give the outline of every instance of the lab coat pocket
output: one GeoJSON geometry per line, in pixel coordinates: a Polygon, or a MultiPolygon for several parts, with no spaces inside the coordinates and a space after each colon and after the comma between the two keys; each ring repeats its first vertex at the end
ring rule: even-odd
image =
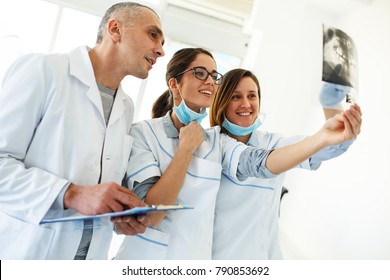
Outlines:
{"type": "Polygon", "coordinates": [[[54,236],[54,230],[22,221],[7,214],[1,211],[0,212],[0,259],[12,259],[16,260],[25,259],[30,259],[35,260],[42,259],[46,259],[54,236]]]}
{"type": "Polygon", "coordinates": [[[145,260],[143,259],[156,260],[165,259],[169,240],[169,234],[152,228],[147,228],[144,234],[138,234],[135,236],[126,236],[115,258],[120,260],[129,259],[134,259],[145,260]]]}

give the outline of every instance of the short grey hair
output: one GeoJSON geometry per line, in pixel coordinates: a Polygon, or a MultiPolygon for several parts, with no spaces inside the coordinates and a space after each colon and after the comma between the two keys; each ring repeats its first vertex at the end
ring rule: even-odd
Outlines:
{"type": "Polygon", "coordinates": [[[115,18],[127,23],[130,24],[138,17],[142,15],[143,9],[148,9],[154,12],[158,18],[157,13],[151,8],[142,4],[134,2],[121,2],[116,4],[115,4],[108,9],[102,19],[99,26],[96,43],[101,43],[104,36],[106,32],[107,24],[111,19],[115,18]]]}

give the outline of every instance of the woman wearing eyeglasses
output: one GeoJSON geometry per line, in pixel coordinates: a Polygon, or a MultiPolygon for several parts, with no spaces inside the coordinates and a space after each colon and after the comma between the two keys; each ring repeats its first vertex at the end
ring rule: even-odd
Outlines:
{"type": "MultiPolygon", "coordinates": [[[[173,211],[164,214],[156,213],[150,215],[151,225],[144,234],[125,237],[115,259],[211,259],[215,203],[222,172],[238,180],[242,180],[253,176],[265,178],[272,177],[295,166],[323,146],[333,141],[340,141],[339,137],[333,136],[325,142],[309,142],[291,149],[270,151],[254,147],[249,147],[220,132],[220,126],[204,130],[199,124],[206,115],[205,108],[211,107],[211,99],[222,80],[222,75],[216,71],[216,64],[210,52],[199,48],[187,48],[176,52],[167,66],[166,80],[169,88],[154,104],[153,113],[154,119],[139,122],[132,126],[131,133],[134,141],[127,173],[127,182],[129,187],[148,204],[183,204],[195,207],[191,210],[173,211]]],[[[125,223],[118,223],[116,228],[118,232],[127,234],[129,229],[124,227],[125,223]]]]}
{"type": "MultiPolygon", "coordinates": [[[[211,259],[211,248],[215,201],[223,166],[228,169],[228,159],[231,159],[230,169],[235,171],[240,153],[246,147],[214,130],[203,130],[199,124],[203,118],[207,116],[206,110],[211,104],[211,99],[216,90],[217,85],[222,81],[222,75],[216,71],[216,64],[211,53],[201,48],[186,48],[175,53],[167,66],[166,78],[168,89],[155,102],[152,115],[154,119],[139,122],[132,127],[131,134],[134,140],[130,161],[138,164],[129,164],[127,175],[128,187],[133,189],[147,204],[183,204],[195,207],[189,210],[173,211],[165,214],[155,213],[149,216],[153,225],[143,234],[132,237],[127,235],[114,259],[211,259]],[[223,163],[224,153],[226,158],[223,163]]],[[[123,224],[117,224],[119,232],[126,233],[123,224]]]]}

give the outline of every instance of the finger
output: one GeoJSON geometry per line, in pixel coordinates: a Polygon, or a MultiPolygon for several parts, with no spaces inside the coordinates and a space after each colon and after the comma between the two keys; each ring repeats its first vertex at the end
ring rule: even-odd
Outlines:
{"type": "Polygon", "coordinates": [[[131,191],[125,188],[121,187],[122,191],[121,189],[120,192],[117,193],[116,200],[120,202],[120,203],[128,208],[141,207],[147,206],[147,204],[141,200],[138,196],[131,191]]]}
{"type": "Polygon", "coordinates": [[[359,124],[360,126],[362,122],[362,115],[361,108],[356,104],[352,104],[354,105],[349,108],[349,109],[353,115],[357,120],[359,124]]]}
{"type": "Polygon", "coordinates": [[[150,216],[144,215],[140,216],[137,217],[138,222],[139,222],[146,227],[150,226],[151,225],[151,221],[149,217],[150,216]]]}
{"type": "Polygon", "coordinates": [[[115,229],[119,232],[126,235],[136,235],[137,233],[129,224],[125,223],[115,223],[115,229]]]}
{"type": "Polygon", "coordinates": [[[349,109],[345,111],[345,115],[349,121],[353,126],[357,126],[359,123],[358,118],[356,114],[357,112],[355,111],[354,113],[353,109],[349,109]]]}
{"type": "Polygon", "coordinates": [[[357,103],[353,103],[355,104],[352,104],[352,107],[356,109],[360,114],[361,116],[362,114],[361,108],[357,103]]]}
{"type": "Polygon", "coordinates": [[[351,126],[352,131],[356,139],[357,136],[360,132],[361,123],[359,119],[357,118],[360,118],[355,116],[357,115],[354,115],[354,112],[350,110],[347,110],[346,112],[346,116],[349,121],[349,122],[351,126]]]}
{"type": "Polygon", "coordinates": [[[362,115],[360,110],[356,108],[353,108],[352,112],[356,119],[358,120],[359,124],[361,124],[362,120],[362,115]]]}
{"type": "Polygon", "coordinates": [[[133,217],[129,217],[128,222],[126,223],[128,227],[132,229],[132,230],[138,234],[139,233],[144,233],[146,230],[147,226],[146,226],[142,223],[137,220],[137,218],[133,217]]]}
{"type": "Polygon", "coordinates": [[[127,188],[122,186],[118,186],[119,193],[120,192],[124,194],[129,195],[133,197],[138,198],[138,196],[132,191],[127,188]]]}
{"type": "Polygon", "coordinates": [[[120,216],[118,217],[111,217],[110,220],[111,222],[115,224],[115,223],[119,223],[123,222],[121,217],[120,216]]]}
{"type": "Polygon", "coordinates": [[[354,131],[353,126],[351,123],[349,115],[351,114],[351,113],[347,111],[343,114],[344,124],[344,133],[346,140],[351,140],[356,138],[357,136],[354,131]]]}
{"type": "Polygon", "coordinates": [[[109,204],[108,202],[108,206],[110,210],[109,212],[117,212],[125,210],[123,204],[118,202],[117,200],[112,200],[112,202],[111,200],[109,204]]]}

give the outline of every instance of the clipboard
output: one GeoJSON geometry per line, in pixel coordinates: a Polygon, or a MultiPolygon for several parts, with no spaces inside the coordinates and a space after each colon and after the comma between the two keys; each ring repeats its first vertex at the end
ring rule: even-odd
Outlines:
{"type": "Polygon", "coordinates": [[[123,216],[133,216],[144,215],[150,212],[162,212],[178,210],[184,210],[193,209],[193,207],[185,205],[151,205],[144,207],[137,207],[130,209],[122,211],[116,212],[111,212],[102,214],[94,215],[74,215],[65,217],[55,218],[50,218],[42,219],[40,224],[43,224],[61,222],[75,221],[82,220],[92,220],[99,219],[116,217],[123,216]]]}

